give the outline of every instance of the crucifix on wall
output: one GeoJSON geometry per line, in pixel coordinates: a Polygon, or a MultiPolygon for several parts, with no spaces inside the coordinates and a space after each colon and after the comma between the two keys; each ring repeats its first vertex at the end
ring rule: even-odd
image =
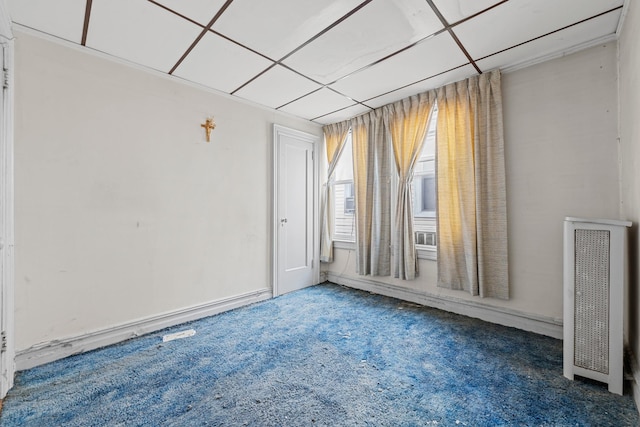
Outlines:
{"type": "Polygon", "coordinates": [[[210,138],[211,132],[216,126],[215,121],[214,123],[213,117],[212,117],[205,119],[205,123],[200,125],[201,127],[205,129],[206,135],[206,141],[210,143],[210,138]]]}

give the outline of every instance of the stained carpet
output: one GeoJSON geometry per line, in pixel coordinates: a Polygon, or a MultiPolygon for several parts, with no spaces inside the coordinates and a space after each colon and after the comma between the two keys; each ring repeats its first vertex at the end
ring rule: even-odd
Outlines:
{"type": "Polygon", "coordinates": [[[77,356],[71,357],[20,373],[4,404],[0,425],[5,426],[436,426],[638,426],[639,417],[628,389],[624,397],[609,393],[604,384],[588,381],[569,381],[562,376],[562,341],[334,285],[324,284],[77,356]],[[191,328],[197,330],[194,336],[164,343],[161,336],[191,328]]]}

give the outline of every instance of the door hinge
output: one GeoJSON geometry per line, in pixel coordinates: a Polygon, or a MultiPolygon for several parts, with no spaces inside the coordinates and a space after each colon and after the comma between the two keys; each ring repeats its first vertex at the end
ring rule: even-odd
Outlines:
{"type": "Polygon", "coordinates": [[[0,353],[3,353],[7,351],[7,340],[6,331],[2,331],[0,334],[0,353]]]}
{"type": "Polygon", "coordinates": [[[313,270],[314,266],[314,261],[312,258],[311,263],[311,267],[313,270]]]}
{"type": "Polygon", "coordinates": [[[3,75],[2,79],[3,83],[3,89],[5,89],[9,88],[9,70],[7,69],[3,69],[3,75]]]}

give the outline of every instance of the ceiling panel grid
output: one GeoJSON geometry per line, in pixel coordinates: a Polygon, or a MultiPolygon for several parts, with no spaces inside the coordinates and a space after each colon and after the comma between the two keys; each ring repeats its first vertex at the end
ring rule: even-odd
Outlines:
{"type": "Polygon", "coordinates": [[[323,124],[344,120],[402,98],[497,68],[508,68],[580,49],[613,38],[622,17],[623,0],[442,0],[58,0],[8,0],[9,11],[16,25],[161,72],[271,108],[323,124]]]}

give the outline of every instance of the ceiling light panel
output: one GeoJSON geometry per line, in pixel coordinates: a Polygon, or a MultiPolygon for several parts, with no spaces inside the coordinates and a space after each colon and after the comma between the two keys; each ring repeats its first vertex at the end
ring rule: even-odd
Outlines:
{"type": "Polygon", "coordinates": [[[355,104],[355,102],[327,88],[323,88],[285,106],[279,110],[307,119],[311,119],[328,114],[355,104]]]}
{"type": "Polygon", "coordinates": [[[87,46],[100,51],[152,68],[165,72],[169,71],[201,32],[202,28],[186,20],[147,1],[139,0],[93,0],[92,9],[87,41],[87,46]]]}
{"type": "Polygon", "coordinates": [[[282,0],[276,1],[234,0],[213,27],[214,30],[275,60],[279,60],[342,17],[357,6],[363,0],[336,0],[332,1],[304,0],[282,0]]]}
{"type": "Polygon", "coordinates": [[[240,46],[210,32],[204,36],[174,72],[173,74],[188,80],[225,92],[230,93],[273,64],[272,62],[240,46]]]}
{"type": "Polygon", "coordinates": [[[523,42],[576,23],[582,20],[622,5],[622,0],[591,0],[587,2],[583,0],[512,0],[455,27],[454,31],[467,50],[474,59],[478,59],[523,42]]]}
{"type": "Polygon", "coordinates": [[[403,0],[401,1],[374,1],[368,4],[358,12],[300,50],[284,61],[286,65],[324,84],[330,83],[426,37],[435,33],[444,27],[425,0],[403,0]]]}
{"type": "Polygon", "coordinates": [[[77,43],[81,43],[86,5],[86,0],[59,0],[54,2],[50,0],[9,0],[7,4],[12,21],[19,24],[51,35],[60,38],[77,43]]]}
{"type": "Polygon", "coordinates": [[[233,94],[269,107],[276,108],[305,95],[320,88],[320,85],[280,65],[276,65],[241,89],[233,94]]]}
{"type": "Polygon", "coordinates": [[[191,0],[187,1],[181,0],[155,0],[156,2],[204,26],[206,26],[217,13],[224,4],[226,0],[191,0]]]}
{"type": "Polygon", "coordinates": [[[499,3],[502,0],[433,0],[434,4],[444,17],[449,24],[453,24],[460,21],[499,3]]]}
{"type": "Polygon", "coordinates": [[[468,60],[448,33],[446,32],[427,40],[403,52],[364,70],[341,80],[331,85],[337,91],[359,101],[367,100],[398,89],[404,86],[413,84],[425,79],[466,64],[468,60]]]}
{"type": "Polygon", "coordinates": [[[475,68],[471,65],[466,65],[420,82],[370,100],[366,101],[366,105],[376,109],[383,106],[419,93],[438,88],[450,83],[456,82],[477,74],[475,68]]]}
{"type": "Polygon", "coordinates": [[[527,63],[539,58],[577,49],[587,40],[593,40],[613,34],[617,27],[622,11],[618,10],[547,36],[505,51],[482,60],[476,64],[484,71],[496,68],[506,68],[523,63],[527,63]]]}
{"type": "Polygon", "coordinates": [[[348,120],[352,118],[365,113],[371,111],[371,109],[367,107],[360,104],[356,104],[356,105],[349,107],[316,119],[313,121],[322,124],[327,124],[336,123],[348,120]]]}

